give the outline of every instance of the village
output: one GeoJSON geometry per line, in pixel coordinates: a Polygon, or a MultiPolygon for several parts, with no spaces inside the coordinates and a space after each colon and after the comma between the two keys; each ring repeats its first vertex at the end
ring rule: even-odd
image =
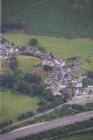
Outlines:
{"type": "Polygon", "coordinates": [[[80,61],[80,57],[79,56],[68,58],[64,60],[57,57],[48,53],[42,52],[44,51],[36,50],[35,50],[31,48],[27,48],[23,50],[21,46],[17,46],[12,42],[9,41],[5,39],[2,39],[0,42],[1,46],[0,47],[0,59],[8,59],[6,58],[10,57],[15,54],[16,55],[22,54],[31,56],[40,58],[42,61],[42,67],[49,66],[47,67],[51,69],[50,72],[50,73],[47,79],[46,78],[44,82],[47,84],[47,89],[50,89],[52,92],[54,96],[61,95],[63,91],[71,88],[75,97],[87,95],[93,94],[93,85],[91,84],[90,84],[85,87],[83,84],[83,80],[88,78],[86,74],[82,76],[81,74],[78,78],[74,76],[73,77],[73,73],[81,71],[80,70],[79,65],[80,61]],[[71,65],[73,64],[69,62],[73,62],[74,64],[75,65],[71,65]]]}

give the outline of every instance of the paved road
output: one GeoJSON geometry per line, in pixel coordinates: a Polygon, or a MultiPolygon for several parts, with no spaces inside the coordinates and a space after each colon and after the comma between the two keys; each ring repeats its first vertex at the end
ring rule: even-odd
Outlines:
{"type": "Polygon", "coordinates": [[[81,122],[85,120],[87,120],[91,118],[93,118],[93,111],[89,111],[89,112],[82,113],[75,115],[71,116],[73,115],[66,117],[50,121],[36,124],[32,125],[31,125],[17,129],[5,134],[1,135],[0,136],[1,139],[0,140],[16,140],[14,139],[22,137],[33,134],[37,134],[37,133],[45,131],[51,129],[64,126],[75,123],[76,122],[81,122]]]}

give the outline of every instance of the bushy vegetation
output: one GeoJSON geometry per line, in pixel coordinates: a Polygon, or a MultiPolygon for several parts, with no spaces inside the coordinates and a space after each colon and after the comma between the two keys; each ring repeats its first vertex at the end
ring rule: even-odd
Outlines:
{"type": "Polygon", "coordinates": [[[33,116],[33,112],[31,111],[29,112],[23,113],[19,116],[17,118],[19,121],[33,116]]]}
{"type": "Polygon", "coordinates": [[[32,123],[39,122],[48,121],[56,118],[60,118],[65,116],[72,115],[79,113],[93,110],[93,103],[89,103],[85,105],[79,105],[75,104],[69,105],[64,105],[58,109],[55,109],[54,111],[39,117],[37,117],[30,122],[32,123]]]}
{"type": "Polygon", "coordinates": [[[25,22],[21,22],[15,21],[16,22],[11,21],[13,22],[6,22],[2,23],[2,30],[1,30],[3,33],[11,30],[11,29],[24,30],[25,32],[26,26],[24,23],[25,22]]]}

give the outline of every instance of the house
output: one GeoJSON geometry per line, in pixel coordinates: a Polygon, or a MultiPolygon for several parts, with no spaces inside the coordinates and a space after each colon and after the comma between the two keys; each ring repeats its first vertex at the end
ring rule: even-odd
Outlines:
{"type": "Polygon", "coordinates": [[[76,97],[77,96],[81,96],[82,94],[80,90],[78,88],[75,92],[76,97]]]}
{"type": "Polygon", "coordinates": [[[0,58],[3,59],[7,59],[9,57],[13,54],[15,54],[19,53],[19,48],[15,46],[14,47],[14,43],[6,40],[4,39],[1,40],[0,53],[0,58]]]}
{"type": "Polygon", "coordinates": [[[77,83],[76,87],[78,88],[82,88],[83,84],[81,83],[77,83]]]}

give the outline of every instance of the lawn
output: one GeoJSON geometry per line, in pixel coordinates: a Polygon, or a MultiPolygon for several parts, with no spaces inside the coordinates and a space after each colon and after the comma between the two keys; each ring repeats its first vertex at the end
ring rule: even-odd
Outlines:
{"type": "Polygon", "coordinates": [[[22,32],[14,31],[16,32],[11,31],[13,32],[6,33],[2,35],[5,38],[11,41],[14,41],[17,45],[21,45],[29,47],[31,46],[28,46],[28,42],[30,38],[35,37],[39,42],[39,46],[45,47],[46,51],[51,52],[56,55],[62,58],[65,58],[75,56],[80,56],[81,58],[81,62],[80,66],[82,69],[82,71],[91,70],[93,69],[93,39],[88,39],[90,38],[84,39],[85,38],[77,39],[68,39],[61,37],[58,38],[58,37],[41,36],[33,36],[22,32]],[[87,59],[90,59],[90,63],[87,62],[87,59]]]}
{"type": "MultiPolygon", "coordinates": [[[[77,136],[71,136],[71,137],[64,138],[64,140],[93,140],[93,134],[77,135],[77,136]]],[[[59,140],[63,140],[63,139],[59,139],[59,140]]],[[[58,139],[57,140],[58,140],[58,139]]]]}
{"type": "Polygon", "coordinates": [[[21,114],[22,113],[29,111],[33,111],[34,112],[36,111],[38,106],[39,98],[35,97],[30,97],[22,95],[18,95],[13,93],[9,91],[4,91],[6,92],[0,92],[0,122],[2,122],[10,120],[15,120],[17,116],[21,114]]]}

